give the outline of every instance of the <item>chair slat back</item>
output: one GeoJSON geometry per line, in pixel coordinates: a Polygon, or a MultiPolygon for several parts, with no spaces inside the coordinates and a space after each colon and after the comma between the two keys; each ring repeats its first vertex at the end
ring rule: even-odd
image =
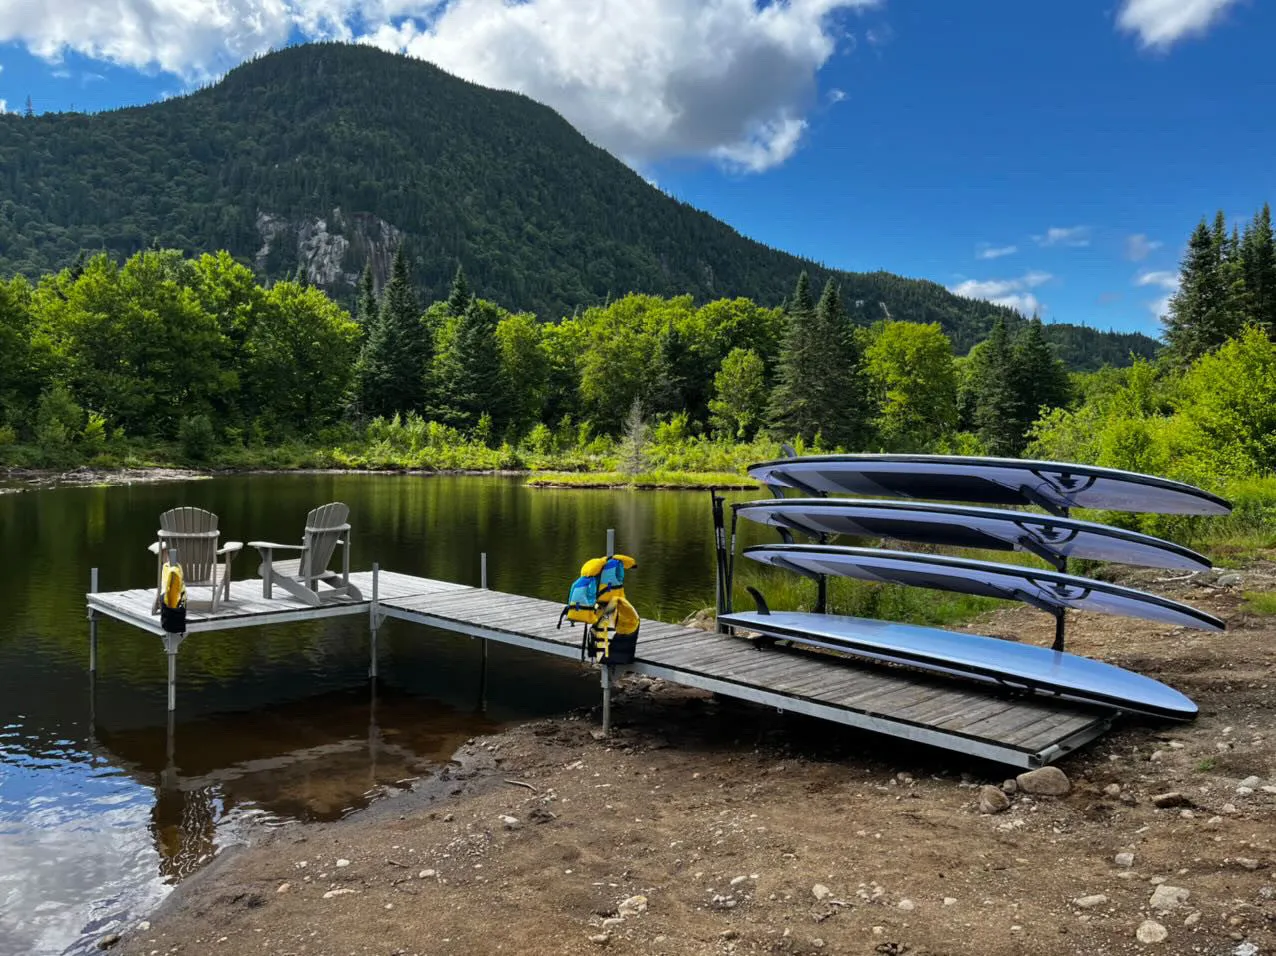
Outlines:
{"type": "Polygon", "coordinates": [[[305,549],[298,575],[305,580],[326,570],[339,540],[349,531],[348,519],[349,509],[345,503],[333,502],[314,509],[307,516],[303,541],[305,549]]]}
{"type": "Polygon", "coordinates": [[[186,581],[207,581],[212,579],[219,536],[217,515],[203,509],[192,507],[179,507],[162,513],[160,517],[160,540],[162,544],[177,551],[177,556],[186,581]]]}

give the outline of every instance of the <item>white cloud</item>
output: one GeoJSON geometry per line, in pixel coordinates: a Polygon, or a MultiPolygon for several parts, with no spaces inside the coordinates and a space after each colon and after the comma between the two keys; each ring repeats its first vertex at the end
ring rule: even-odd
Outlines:
{"type": "Polygon", "coordinates": [[[1084,247],[1090,244],[1089,227],[1083,226],[1073,227],[1050,227],[1044,235],[1033,235],[1033,240],[1039,245],[1045,247],[1065,246],[1070,247],[1084,247]]]}
{"type": "Polygon", "coordinates": [[[4,114],[9,112],[7,105],[7,100],[0,98],[0,114],[4,114]]]}
{"type": "Polygon", "coordinates": [[[1011,279],[967,280],[949,289],[955,294],[967,298],[985,300],[1015,309],[1026,316],[1044,310],[1043,304],[1031,290],[1053,280],[1052,274],[1038,271],[1031,271],[1020,277],[1011,279]]]}
{"type": "Polygon", "coordinates": [[[1137,33],[1142,47],[1167,49],[1180,39],[1192,35],[1205,33],[1237,0],[1124,0],[1117,19],[1118,27],[1126,32],[1137,33]]]}
{"type": "Polygon", "coordinates": [[[1019,251],[1017,246],[1013,245],[998,247],[994,247],[987,243],[981,243],[978,248],[976,253],[976,257],[981,260],[992,260],[1016,254],[1019,251]]]}
{"type": "Polygon", "coordinates": [[[172,72],[189,82],[205,80],[249,56],[282,45],[294,37],[358,40],[432,61],[449,72],[490,87],[519,91],[554,108],[594,141],[636,165],[670,155],[709,156],[744,170],[761,170],[782,162],[798,148],[809,112],[820,100],[816,75],[837,49],[853,43],[839,17],[880,3],[873,0],[492,0],[0,0],[0,42],[17,42],[55,63],[68,51],[131,68],[172,72]]]}
{"type": "Polygon", "coordinates": [[[816,73],[835,51],[839,37],[833,14],[874,4],[877,0],[791,0],[786,4],[741,0],[527,0],[513,5],[502,0],[453,0],[428,25],[412,20],[367,31],[366,41],[424,58],[460,76],[488,86],[519,91],[554,107],[590,138],[635,164],[673,155],[710,155],[733,167],[756,171],[781,163],[796,151],[806,124],[804,115],[817,99],[816,73]]]}
{"type": "Polygon", "coordinates": [[[1142,287],[1151,286],[1157,286],[1170,291],[1178,290],[1179,284],[1179,274],[1168,271],[1146,271],[1139,274],[1135,280],[1135,285],[1142,287]]]}
{"type": "Polygon", "coordinates": [[[1148,307],[1155,317],[1159,318],[1168,313],[1170,301],[1179,288],[1180,282],[1179,273],[1167,271],[1145,271],[1139,273],[1134,280],[1134,285],[1141,287],[1156,287],[1162,290],[1165,294],[1157,299],[1148,303],[1148,307]]]}
{"type": "Polygon", "coordinates": [[[1144,234],[1135,234],[1128,237],[1126,241],[1126,255],[1129,260],[1137,262],[1145,260],[1153,251],[1163,247],[1164,243],[1160,241],[1151,240],[1144,234]]]}
{"type": "Polygon", "coordinates": [[[831,88],[827,93],[827,98],[830,103],[838,103],[847,99],[848,95],[844,90],[837,88],[831,88]]]}

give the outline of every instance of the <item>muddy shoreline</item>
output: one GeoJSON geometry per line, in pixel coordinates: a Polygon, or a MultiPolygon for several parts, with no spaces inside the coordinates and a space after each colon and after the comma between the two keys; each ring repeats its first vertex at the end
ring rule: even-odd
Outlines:
{"type": "Polygon", "coordinates": [[[136,483],[155,483],[253,475],[387,475],[430,476],[484,476],[517,477],[533,474],[524,470],[451,470],[393,469],[205,469],[161,467],[145,468],[94,469],[85,466],[69,470],[47,469],[8,469],[0,472],[0,481],[15,483],[9,487],[0,487],[0,494],[61,486],[112,486],[136,483]]]}
{"type": "MultiPolygon", "coordinates": [[[[1122,619],[1080,618],[1070,634],[1075,649],[1166,680],[1196,698],[1202,714],[1191,724],[1120,721],[1109,734],[1061,762],[1071,786],[1062,796],[1026,795],[1004,767],[750,706],[646,678],[625,678],[615,697],[613,737],[600,739],[597,710],[536,722],[470,741],[438,780],[335,823],[287,828],[237,851],[182,888],[145,925],[128,931],[113,953],[463,954],[509,953],[980,953],[1198,953],[1255,956],[1276,944],[1276,626],[1244,610],[1242,590],[1270,586],[1269,568],[1233,588],[1206,580],[1183,582],[1177,595],[1226,618],[1226,634],[1169,630],[1122,619]],[[990,813],[988,787],[1006,797],[990,813]]],[[[970,627],[983,633],[1049,644],[1053,625],[1029,608],[995,612],[970,627]]]]}

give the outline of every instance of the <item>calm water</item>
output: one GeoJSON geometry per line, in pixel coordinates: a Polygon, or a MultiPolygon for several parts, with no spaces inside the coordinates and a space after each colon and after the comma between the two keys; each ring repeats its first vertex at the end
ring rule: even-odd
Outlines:
{"type": "MultiPolygon", "coordinates": [[[[100,935],[143,917],[179,881],[253,828],[336,819],[436,769],[471,735],[597,701],[597,679],[569,662],[499,646],[491,647],[485,696],[481,696],[481,643],[392,620],[380,631],[380,682],[369,685],[366,620],[360,617],[193,636],[180,649],[177,717],[170,728],[165,707],[165,658],[159,640],[107,619],[100,624],[98,680],[89,684],[84,596],[91,567],[99,567],[103,591],[152,583],[155,559],[146,550],[163,509],[192,504],[219,513],[223,539],[298,541],[306,511],[332,499],[349,503],[354,527],[352,562],[477,585],[480,551],[489,554],[489,587],[561,601],[583,558],[603,552],[606,528],[616,528],[618,549],[639,558],[626,589],[644,616],[673,618],[712,601],[712,534],[708,492],[531,491],[517,479],[318,475],[242,477],[170,484],[32,491],[0,497],[0,956],[89,952],[100,935]]],[[[256,552],[246,548],[234,567],[237,579],[255,575],[256,552]]]]}

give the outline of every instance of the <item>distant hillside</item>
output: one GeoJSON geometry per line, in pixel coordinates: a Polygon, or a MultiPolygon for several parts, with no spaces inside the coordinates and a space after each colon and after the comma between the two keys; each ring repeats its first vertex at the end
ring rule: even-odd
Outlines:
{"type": "MultiPolygon", "coordinates": [[[[289,48],[241,65],[216,85],[176,100],[93,115],[0,116],[0,272],[36,274],[71,264],[85,248],[123,257],[154,244],[193,253],[225,247],[268,279],[294,274],[300,264],[319,285],[345,296],[369,258],[383,279],[397,243],[406,242],[417,278],[431,295],[441,296],[459,261],[483,296],[553,319],[631,291],[711,297],[743,295],[773,305],[792,289],[798,271],[808,269],[818,287],[831,271],[744,237],[727,225],[660,192],[611,155],[589,142],[555,112],[520,95],[494,91],[454,78],[428,63],[362,46],[320,44],[289,48]]],[[[839,273],[845,301],[864,303],[855,313],[861,322],[883,317],[941,323],[961,353],[985,336],[997,314],[1014,324],[1024,321],[1009,309],[956,297],[938,284],[880,273],[839,273]]],[[[1157,344],[1146,336],[1109,334],[1078,326],[1050,325],[1047,333],[1074,369],[1126,363],[1131,352],[1150,356],[1157,344]]]]}

